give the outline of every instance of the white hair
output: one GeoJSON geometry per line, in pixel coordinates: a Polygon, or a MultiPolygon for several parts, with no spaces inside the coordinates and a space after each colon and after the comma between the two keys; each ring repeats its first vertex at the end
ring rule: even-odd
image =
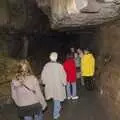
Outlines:
{"type": "Polygon", "coordinates": [[[51,62],[52,61],[56,61],[58,57],[58,54],[56,52],[52,52],[49,57],[50,57],[51,62]]]}

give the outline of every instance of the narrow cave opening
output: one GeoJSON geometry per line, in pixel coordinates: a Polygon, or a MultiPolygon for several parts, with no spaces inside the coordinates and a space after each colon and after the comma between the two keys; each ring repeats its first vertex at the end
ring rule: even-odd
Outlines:
{"type": "Polygon", "coordinates": [[[28,37],[29,39],[28,57],[28,58],[32,59],[32,62],[34,65],[33,69],[36,69],[38,72],[38,74],[41,70],[44,64],[49,61],[49,54],[52,52],[57,52],[59,56],[58,59],[59,62],[62,63],[63,63],[66,54],[68,50],[70,50],[71,47],[74,47],[76,49],[80,48],[82,50],[89,48],[94,55],[96,55],[97,50],[96,39],[96,28],[88,30],[87,29],[82,31],[70,31],[58,32],[60,31],[51,32],[47,34],[40,36],[39,33],[33,36],[28,37]]]}

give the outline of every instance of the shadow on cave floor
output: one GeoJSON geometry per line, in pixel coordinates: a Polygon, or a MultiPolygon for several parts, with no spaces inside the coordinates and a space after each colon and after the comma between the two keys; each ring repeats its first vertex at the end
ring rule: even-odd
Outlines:
{"type": "MultiPolygon", "coordinates": [[[[67,101],[67,99],[63,105],[63,110],[61,114],[60,120],[110,120],[110,118],[109,118],[107,113],[102,106],[100,101],[95,91],[91,92],[90,90],[89,93],[86,89],[82,88],[79,90],[79,94],[80,98],[78,101],[67,101]]],[[[0,120],[20,120],[17,118],[17,114],[14,106],[12,105],[5,105],[4,107],[0,109],[0,120]]],[[[43,120],[52,120],[52,103],[50,100],[48,103],[48,109],[45,114],[45,119],[43,120]]]]}

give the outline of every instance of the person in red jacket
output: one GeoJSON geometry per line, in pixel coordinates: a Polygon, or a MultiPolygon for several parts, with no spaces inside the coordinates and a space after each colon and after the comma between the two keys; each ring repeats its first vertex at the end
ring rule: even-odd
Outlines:
{"type": "Polygon", "coordinates": [[[72,55],[73,54],[68,53],[66,59],[67,60],[65,60],[63,65],[67,75],[67,94],[68,100],[70,99],[74,99],[73,100],[80,98],[76,95],[76,68],[74,59],[72,55]]]}

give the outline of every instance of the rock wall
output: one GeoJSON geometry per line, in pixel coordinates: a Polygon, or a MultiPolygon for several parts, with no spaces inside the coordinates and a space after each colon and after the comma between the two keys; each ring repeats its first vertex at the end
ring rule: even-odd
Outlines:
{"type": "Polygon", "coordinates": [[[26,23],[27,17],[27,8],[26,4],[24,0],[0,0],[0,27],[13,27],[17,29],[23,28],[26,23]]]}
{"type": "Polygon", "coordinates": [[[0,105],[6,103],[8,103],[10,99],[9,100],[10,96],[10,82],[15,75],[17,69],[16,68],[17,63],[18,61],[12,58],[8,55],[8,37],[7,35],[3,33],[4,34],[0,34],[0,105]]]}
{"type": "Polygon", "coordinates": [[[1,0],[0,3],[0,26],[3,25],[4,25],[8,24],[9,20],[10,20],[8,8],[8,1],[6,0],[1,0]]]}
{"type": "Polygon", "coordinates": [[[112,120],[119,120],[120,118],[120,21],[116,21],[116,22],[106,24],[100,27],[100,29],[98,32],[97,36],[98,52],[98,56],[99,54],[97,61],[97,73],[96,73],[98,78],[97,79],[97,85],[99,89],[101,96],[103,102],[104,100],[104,104],[105,108],[108,108],[108,110],[110,113],[110,115],[114,115],[113,116],[112,120]],[[115,119],[114,117],[115,115],[115,119]]]}

